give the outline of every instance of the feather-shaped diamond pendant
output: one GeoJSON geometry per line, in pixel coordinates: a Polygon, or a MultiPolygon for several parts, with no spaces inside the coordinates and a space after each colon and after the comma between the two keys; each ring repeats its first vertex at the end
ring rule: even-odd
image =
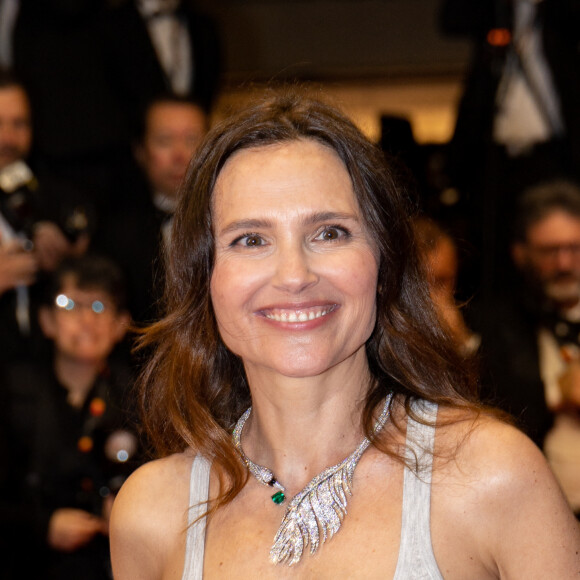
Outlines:
{"type": "MultiPolygon", "coordinates": [[[[310,545],[310,553],[314,554],[322,544],[338,532],[347,513],[347,497],[352,494],[351,490],[354,471],[361,457],[371,443],[366,436],[356,450],[340,463],[328,468],[316,476],[293,498],[287,507],[270,552],[270,560],[276,564],[282,563],[291,566],[299,562],[306,548],[310,545]]],[[[274,477],[270,470],[254,463],[244,454],[241,445],[241,431],[251,411],[251,407],[242,416],[235,427],[233,435],[234,443],[252,475],[263,484],[276,487],[284,492],[284,488],[274,477]]],[[[383,427],[388,418],[392,394],[389,394],[373,430],[375,434],[383,427]]]]}

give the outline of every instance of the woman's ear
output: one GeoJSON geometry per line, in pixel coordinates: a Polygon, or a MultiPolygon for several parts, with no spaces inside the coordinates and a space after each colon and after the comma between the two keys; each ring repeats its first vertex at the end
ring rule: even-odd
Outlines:
{"type": "Polygon", "coordinates": [[[54,314],[53,309],[47,306],[41,306],[38,312],[38,319],[40,327],[43,333],[46,337],[50,339],[54,339],[56,332],[54,314]]]}

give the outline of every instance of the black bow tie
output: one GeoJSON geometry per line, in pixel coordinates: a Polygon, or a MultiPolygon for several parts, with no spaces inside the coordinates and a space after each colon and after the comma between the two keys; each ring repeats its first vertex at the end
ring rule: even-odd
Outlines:
{"type": "Polygon", "coordinates": [[[555,314],[547,315],[543,318],[541,325],[552,333],[560,346],[568,344],[573,344],[580,345],[580,322],[575,322],[567,320],[555,314]]]}
{"type": "Polygon", "coordinates": [[[156,208],[155,212],[156,218],[159,224],[162,226],[166,223],[172,218],[173,214],[169,212],[166,212],[160,209],[156,208]]]}

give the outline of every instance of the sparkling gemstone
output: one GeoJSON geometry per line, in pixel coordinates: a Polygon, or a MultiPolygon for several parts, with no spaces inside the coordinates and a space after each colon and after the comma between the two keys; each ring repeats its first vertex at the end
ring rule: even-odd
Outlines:
{"type": "Polygon", "coordinates": [[[281,504],[285,499],[285,494],[281,491],[277,492],[271,496],[272,501],[276,504],[281,504]]]}

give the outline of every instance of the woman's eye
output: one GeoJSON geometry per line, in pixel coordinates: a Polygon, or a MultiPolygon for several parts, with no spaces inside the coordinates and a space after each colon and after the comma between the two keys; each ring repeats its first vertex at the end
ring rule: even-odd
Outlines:
{"type": "Polygon", "coordinates": [[[265,243],[262,237],[256,234],[246,234],[239,237],[231,244],[246,247],[256,247],[261,246],[265,243]]]}
{"type": "Polygon", "coordinates": [[[342,238],[347,237],[348,233],[342,228],[336,227],[325,227],[316,237],[316,239],[324,241],[333,241],[342,238]]]}

